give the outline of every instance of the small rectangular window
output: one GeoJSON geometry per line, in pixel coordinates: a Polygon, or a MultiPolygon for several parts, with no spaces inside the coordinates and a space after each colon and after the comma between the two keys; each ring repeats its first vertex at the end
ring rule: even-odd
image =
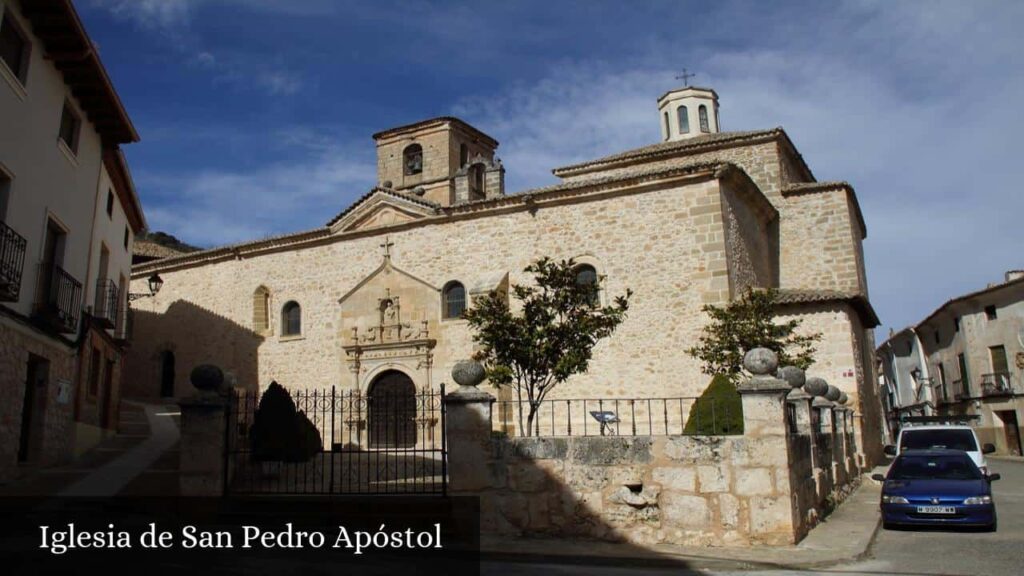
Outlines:
{"type": "Polygon", "coordinates": [[[941,340],[940,332],[937,329],[934,333],[934,340],[936,344],[939,344],[941,340]]]}
{"type": "Polygon", "coordinates": [[[30,47],[27,37],[20,28],[9,10],[4,10],[0,22],[0,59],[23,86],[26,84],[30,47]]]}
{"type": "Polygon", "coordinates": [[[129,228],[126,226],[124,230],[123,239],[123,245],[126,250],[127,250],[129,245],[130,235],[129,228]]]}
{"type": "Polygon", "coordinates": [[[114,199],[114,195],[112,191],[108,189],[108,193],[106,203],[106,210],[108,217],[112,217],[113,213],[114,199]]]}
{"type": "Polygon", "coordinates": [[[990,305],[984,308],[985,313],[988,320],[993,320],[997,319],[997,315],[996,306],[990,305]]]}
{"type": "Polygon", "coordinates": [[[77,154],[77,148],[79,137],[81,122],[77,114],[68,102],[65,101],[61,116],[59,137],[71,152],[77,154]]]}
{"type": "Polygon", "coordinates": [[[955,319],[954,317],[954,328],[956,333],[960,333],[961,322],[960,317],[956,317],[955,319]]]}
{"type": "Polygon", "coordinates": [[[0,221],[6,221],[10,193],[12,185],[12,179],[2,170],[0,170],[0,221]]]}

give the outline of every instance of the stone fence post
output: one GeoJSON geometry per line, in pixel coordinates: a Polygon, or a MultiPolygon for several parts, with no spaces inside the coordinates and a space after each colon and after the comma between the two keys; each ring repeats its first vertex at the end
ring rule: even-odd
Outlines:
{"type": "Polygon", "coordinates": [[[218,367],[211,365],[199,365],[191,372],[190,379],[197,390],[195,394],[180,401],[181,415],[179,481],[180,493],[184,496],[220,496],[224,494],[225,487],[230,480],[231,470],[226,468],[227,432],[227,411],[229,399],[229,389],[223,389],[224,375],[218,367]]]}
{"type": "Polygon", "coordinates": [[[446,436],[448,448],[449,491],[453,493],[478,492],[490,487],[488,464],[492,458],[491,449],[491,411],[495,397],[476,388],[485,377],[484,369],[478,362],[467,360],[456,364],[452,371],[453,380],[460,385],[458,389],[445,395],[446,419],[446,436]]]}

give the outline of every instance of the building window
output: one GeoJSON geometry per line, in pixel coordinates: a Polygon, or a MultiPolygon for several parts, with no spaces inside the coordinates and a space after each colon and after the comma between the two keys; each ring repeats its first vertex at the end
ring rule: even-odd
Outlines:
{"type": "Polygon", "coordinates": [[[947,380],[944,365],[940,362],[937,367],[938,367],[939,379],[942,391],[943,399],[948,399],[949,397],[947,386],[947,380]]]}
{"type": "Polygon", "coordinates": [[[989,305],[984,308],[985,315],[988,320],[993,320],[997,319],[997,311],[995,305],[989,305]]]}
{"type": "Polygon", "coordinates": [[[934,333],[934,340],[936,344],[940,344],[941,338],[940,333],[937,329],[934,333]]]}
{"type": "Polygon", "coordinates": [[[576,282],[578,286],[587,287],[590,291],[588,297],[591,304],[596,306],[599,300],[598,287],[598,277],[595,268],[588,264],[582,264],[576,267],[576,282]]]}
{"type": "Polygon", "coordinates": [[[423,169],[423,152],[422,147],[418,144],[413,144],[404,149],[403,155],[404,175],[413,175],[422,173],[423,169]]]}
{"type": "Polygon", "coordinates": [[[72,107],[69,102],[65,101],[60,122],[60,127],[59,138],[67,147],[72,153],[77,154],[77,148],[81,123],[80,119],[72,107]]]}
{"type": "Polygon", "coordinates": [[[665,141],[666,140],[670,139],[670,121],[668,112],[665,112],[664,115],[665,141]]]}
{"type": "Polygon", "coordinates": [[[108,189],[108,193],[106,203],[106,210],[108,217],[112,217],[113,213],[114,201],[114,196],[112,190],[108,189]]]}
{"type": "Polygon", "coordinates": [[[8,174],[0,167],[0,221],[6,221],[7,210],[9,202],[10,192],[12,185],[12,180],[8,174]]]}
{"type": "Polygon", "coordinates": [[[123,245],[125,250],[127,250],[129,246],[130,234],[128,226],[127,225],[124,229],[123,238],[123,245]]]}
{"type": "Polygon", "coordinates": [[[708,116],[707,109],[705,105],[700,105],[698,109],[700,128],[701,132],[707,133],[710,132],[708,116]]]}
{"type": "Polygon", "coordinates": [[[688,110],[686,106],[680,106],[677,110],[677,117],[679,132],[682,134],[689,133],[688,110]]]}
{"type": "Polygon", "coordinates": [[[443,290],[443,318],[449,319],[460,318],[466,309],[466,294],[464,286],[456,280],[447,284],[443,290]]]}
{"type": "Polygon", "coordinates": [[[476,200],[485,198],[484,185],[484,166],[478,163],[469,168],[469,200],[476,200]]]}
{"type": "Polygon", "coordinates": [[[1006,346],[1001,345],[989,347],[992,372],[998,374],[1009,374],[1009,363],[1005,347],[1006,346]]]}
{"type": "Polygon", "coordinates": [[[288,336],[301,335],[301,307],[297,302],[289,301],[284,306],[282,310],[282,335],[288,336]]]}
{"type": "Polygon", "coordinates": [[[30,45],[26,35],[20,28],[9,10],[4,10],[0,22],[0,58],[17,80],[24,86],[27,79],[27,70],[29,61],[30,45]]]}
{"type": "Polygon", "coordinates": [[[464,167],[468,162],[469,157],[468,146],[465,144],[460,144],[459,155],[459,168],[464,167]]]}
{"type": "Polygon", "coordinates": [[[255,290],[253,297],[253,330],[261,334],[269,332],[269,312],[270,294],[268,288],[261,286],[255,290]]]}
{"type": "Polygon", "coordinates": [[[954,329],[956,333],[960,333],[961,321],[960,317],[956,317],[955,319],[954,317],[954,329]]]}
{"type": "Polygon", "coordinates": [[[966,359],[964,354],[958,354],[957,358],[958,362],[958,368],[960,375],[963,396],[969,398],[971,393],[970,384],[966,359]]]}

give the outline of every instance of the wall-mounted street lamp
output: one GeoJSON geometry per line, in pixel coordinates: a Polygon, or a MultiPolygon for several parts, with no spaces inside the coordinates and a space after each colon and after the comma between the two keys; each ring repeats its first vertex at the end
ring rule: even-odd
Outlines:
{"type": "Polygon", "coordinates": [[[128,293],[128,301],[131,302],[138,299],[152,297],[156,295],[160,290],[163,284],[163,282],[159,275],[154,273],[153,275],[148,278],[149,293],[128,293]]]}

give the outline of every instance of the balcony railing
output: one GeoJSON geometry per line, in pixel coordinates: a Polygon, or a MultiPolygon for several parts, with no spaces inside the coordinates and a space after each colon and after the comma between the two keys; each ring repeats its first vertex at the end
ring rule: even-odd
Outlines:
{"type": "Polygon", "coordinates": [[[97,282],[96,291],[96,296],[94,305],[93,316],[98,322],[105,325],[109,328],[115,327],[118,322],[120,303],[120,295],[118,287],[112,280],[106,279],[101,279],[97,282]]]}
{"type": "Polygon", "coordinates": [[[953,401],[961,401],[969,398],[970,396],[964,389],[963,383],[961,379],[951,381],[951,388],[953,395],[953,401]]]}
{"type": "Polygon", "coordinates": [[[114,337],[117,340],[122,341],[122,343],[131,339],[133,333],[134,313],[130,307],[126,307],[121,311],[119,322],[115,328],[114,337]]]}
{"type": "Polygon", "coordinates": [[[996,372],[981,375],[981,383],[982,395],[986,397],[1013,395],[1013,390],[1011,380],[1011,374],[1007,372],[996,372]]]}
{"type": "Polygon", "coordinates": [[[62,332],[74,332],[77,326],[81,308],[82,284],[59,266],[42,264],[41,269],[41,284],[42,288],[40,300],[37,304],[37,317],[51,327],[62,332]]]}
{"type": "Polygon", "coordinates": [[[20,296],[20,291],[26,248],[26,239],[0,220],[0,301],[17,301],[20,296]]]}

